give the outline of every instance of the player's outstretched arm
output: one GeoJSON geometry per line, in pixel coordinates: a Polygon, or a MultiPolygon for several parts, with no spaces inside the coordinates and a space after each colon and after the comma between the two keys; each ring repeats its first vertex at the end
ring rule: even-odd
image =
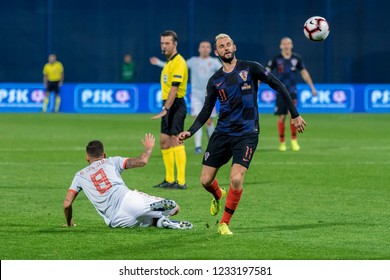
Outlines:
{"type": "Polygon", "coordinates": [[[144,151],[139,157],[135,158],[128,158],[126,162],[126,169],[132,168],[141,167],[145,166],[147,164],[150,157],[155,144],[155,138],[152,134],[148,133],[147,133],[142,140],[141,140],[144,147],[144,151]]]}
{"type": "Polygon", "coordinates": [[[306,69],[302,69],[301,71],[301,75],[303,79],[310,87],[312,92],[312,96],[316,96],[317,94],[317,90],[315,88],[310,75],[308,71],[306,69]]]}
{"type": "Polygon", "coordinates": [[[161,61],[159,58],[155,57],[150,57],[149,61],[150,61],[151,64],[162,68],[163,66],[164,68],[165,62],[161,61]]]}
{"type": "Polygon", "coordinates": [[[303,133],[304,130],[306,125],[307,125],[304,119],[300,116],[297,117],[293,119],[292,120],[293,125],[294,125],[299,133],[303,133]]]}
{"type": "Polygon", "coordinates": [[[72,216],[72,204],[76,197],[77,197],[78,193],[70,190],[67,194],[64,201],[64,212],[66,221],[66,225],[64,226],[77,226],[74,223],[72,216]]]}

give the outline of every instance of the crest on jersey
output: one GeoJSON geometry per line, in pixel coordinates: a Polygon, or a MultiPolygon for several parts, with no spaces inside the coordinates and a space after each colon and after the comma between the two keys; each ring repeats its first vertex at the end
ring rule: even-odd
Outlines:
{"type": "Polygon", "coordinates": [[[207,151],[204,156],[205,160],[206,162],[207,160],[210,155],[209,151],[208,153],[207,151]]]}
{"type": "Polygon", "coordinates": [[[239,75],[244,82],[247,81],[248,73],[248,71],[244,70],[242,70],[239,74],[239,75]]]}
{"type": "Polygon", "coordinates": [[[292,60],[291,58],[291,63],[293,67],[296,67],[298,62],[299,61],[295,58],[293,58],[292,60]]]}

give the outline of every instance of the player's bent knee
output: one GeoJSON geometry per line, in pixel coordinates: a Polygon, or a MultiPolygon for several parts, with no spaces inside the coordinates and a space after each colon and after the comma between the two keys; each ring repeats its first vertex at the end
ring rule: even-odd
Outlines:
{"type": "Polygon", "coordinates": [[[244,179],[244,174],[238,173],[237,174],[231,175],[230,179],[231,185],[234,189],[238,189],[242,188],[243,183],[244,179]]]}
{"type": "Polygon", "coordinates": [[[201,183],[203,187],[207,187],[211,185],[214,180],[214,178],[206,175],[202,175],[200,179],[200,183],[201,183]]]}

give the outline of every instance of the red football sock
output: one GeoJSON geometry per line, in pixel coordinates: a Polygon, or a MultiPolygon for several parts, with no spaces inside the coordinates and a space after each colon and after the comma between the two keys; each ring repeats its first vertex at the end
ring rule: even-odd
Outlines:
{"type": "Polygon", "coordinates": [[[291,123],[293,122],[290,122],[291,135],[291,139],[294,140],[297,138],[297,131],[296,127],[291,123]]]}
{"type": "Polygon", "coordinates": [[[284,134],[285,132],[285,126],[284,122],[282,122],[278,121],[278,126],[279,138],[280,142],[284,142],[285,140],[284,134]]]}
{"type": "Polygon", "coordinates": [[[230,188],[227,196],[226,201],[224,212],[220,223],[225,223],[229,225],[232,217],[239,203],[242,193],[243,189],[237,190],[232,189],[234,188],[230,188]]]}
{"type": "Polygon", "coordinates": [[[217,179],[215,178],[211,185],[207,187],[204,188],[213,195],[216,200],[218,200],[222,197],[222,193],[219,186],[217,179]]]}
{"type": "MultiPolygon", "coordinates": [[[[292,125],[292,121],[290,118],[290,123],[291,135],[291,139],[294,140],[297,138],[297,130],[293,124],[292,125]]],[[[292,100],[294,101],[294,105],[297,106],[297,99],[292,100]]]]}

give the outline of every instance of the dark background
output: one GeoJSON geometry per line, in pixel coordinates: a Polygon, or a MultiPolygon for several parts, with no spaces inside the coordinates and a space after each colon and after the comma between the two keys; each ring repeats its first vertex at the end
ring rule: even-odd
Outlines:
{"type": "Polygon", "coordinates": [[[237,57],[241,59],[256,60],[265,66],[269,58],[278,53],[280,38],[289,35],[294,41],[294,50],[302,55],[315,83],[389,83],[390,48],[389,43],[390,26],[388,14],[390,9],[390,2],[375,0],[330,0],[316,1],[300,0],[258,1],[228,0],[224,1],[200,0],[157,1],[149,0],[131,1],[121,0],[13,0],[0,2],[0,82],[42,82],[42,69],[49,53],[55,53],[65,66],[65,82],[119,82],[122,57],[127,51],[132,53],[138,69],[136,82],[159,82],[160,69],[149,64],[149,57],[154,55],[163,59],[160,50],[160,33],[168,28],[178,32],[179,40],[178,50],[186,59],[196,54],[199,40],[212,40],[219,33],[228,33],[237,43],[237,57]],[[331,32],[327,40],[319,43],[311,42],[304,37],[302,27],[306,19],[315,15],[326,17],[331,27],[331,32]]]}

